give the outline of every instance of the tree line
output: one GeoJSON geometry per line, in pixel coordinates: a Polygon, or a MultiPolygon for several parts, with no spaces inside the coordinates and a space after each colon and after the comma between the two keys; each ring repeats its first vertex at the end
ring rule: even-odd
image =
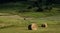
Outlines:
{"type": "Polygon", "coordinates": [[[31,9],[37,7],[36,13],[37,12],[43,12],[45,10],[49,10],[50,12],[53,7],[53,4],[60,4],[60,0],[0,0],[0,4],[2,4],[12,2],[22,2],[23,1],[30,4],[31,5],[27,7],[27,9],[31,9]]]}

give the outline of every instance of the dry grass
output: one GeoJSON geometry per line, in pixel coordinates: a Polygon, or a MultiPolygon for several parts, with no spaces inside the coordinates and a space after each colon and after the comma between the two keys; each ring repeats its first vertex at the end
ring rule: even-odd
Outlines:
{"type": "Polygon", "coordinates": [[[8,28],[9,27],[13,27],[15,25],[10,24],[0,23],[0,29],[8,28]]]}

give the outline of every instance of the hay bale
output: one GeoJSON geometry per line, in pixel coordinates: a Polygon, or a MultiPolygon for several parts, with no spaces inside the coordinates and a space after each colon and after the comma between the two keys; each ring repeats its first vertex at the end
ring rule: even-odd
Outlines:
{"type": "Polygon", "coordinates": [[[37,24],[33,23],[27,27],[29,28],[27,29],[32,30],[37,30],[37,24]]]}
{"type": "Polygon", "coordinates": [[[47,28],[47,23],[44,23],[40,26],[46,28],[47,28]]]}

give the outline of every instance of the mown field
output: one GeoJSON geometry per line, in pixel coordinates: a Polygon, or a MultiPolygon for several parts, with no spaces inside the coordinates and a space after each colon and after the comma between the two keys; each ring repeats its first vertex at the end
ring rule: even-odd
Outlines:
{"type": "MultiPolygon", "coordinates": [[[[54,16],[42,17],[38,18],[32,17],[26,17],[26,20],[23,19],[25,18],[19,15],[9,15],[11,14],[7,15],[3,16],[4,15],[0,16],[0,33],[60,33],[60,15],[54,16]],[[37,24],[38,26],[38,30],[34,31],[35,30],[28,30],[28,25],[32,23],[33,23],[33,22],[37,24]],[[45,28],[40,27],[42,23],[47,23],[49,25],[47,26],[49,27],[45,28]]],[[[2,14],[2,13],[1,12],[1,14],[2,14]]]]}
{"type": "MultiPolygon", "coordinates": [[[[26,9],[29,5],[28,5],[24,3],[23,4],[17,3],[8,3],[6,4],[0,4],[0,33],[60,33],[60,8],[54,7],[51,12],[24,12],[20,13],[19,11],[22,11],[26,9]],[[28,30],[28,24],[29,26],[32,22],[33,24],[33,22],[37,24],[38,26],[38,30],[34,31],[35,30],[28,30]],[[49,27],[45,28],[40,27],[42,23],[47,23],[49,25],[47,26],[49,27]],[[23,19],[26,18],[26,20],[23,19]],[[26,7],[26,5],[27,5],[27,6],[26,7]]],[[[26,10],[29,11],[34,11],[32,10],[26,10]]]]}

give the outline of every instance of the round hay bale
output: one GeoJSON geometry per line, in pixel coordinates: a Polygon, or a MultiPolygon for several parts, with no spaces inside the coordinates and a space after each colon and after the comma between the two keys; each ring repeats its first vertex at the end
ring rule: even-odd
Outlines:
{"type": "Polygon", "coordinates": [[[27,29],[32,30],[37,30],[37,24],[33,23],[27,27],[29,28],[27,29]]]}
{"type": "Polygon", "coordinates": [[[47,23],[45,23],[40,26],[46,28],[47,28],[47,23]]]}

